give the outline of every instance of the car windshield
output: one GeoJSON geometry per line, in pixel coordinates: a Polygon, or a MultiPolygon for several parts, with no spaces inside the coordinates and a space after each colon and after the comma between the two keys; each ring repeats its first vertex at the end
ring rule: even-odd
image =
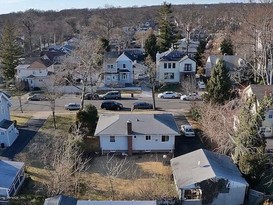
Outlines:
{"type": "Polygon", "coordinates": [[[185,132],[192,132],[192,130],[193,129],[189,128],[184,129],[187,131],[185,132]]]}

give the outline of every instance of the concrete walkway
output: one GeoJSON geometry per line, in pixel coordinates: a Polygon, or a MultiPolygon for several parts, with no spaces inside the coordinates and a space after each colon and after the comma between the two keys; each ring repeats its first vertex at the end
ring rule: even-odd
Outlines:
{"type": "Polygon", "coordinates": [[[16,139],[14,143],[3,152],[1,156],[13,160],[16,154],[20,153],[28,144],[33,138],[41,127],[42,127],[44,123],[47,119],[51,112],[37,112],[33,114],[32,118],[27,121],[25,125],[20,127],[18,125],[19,135],[17,139],[16,139]]]}

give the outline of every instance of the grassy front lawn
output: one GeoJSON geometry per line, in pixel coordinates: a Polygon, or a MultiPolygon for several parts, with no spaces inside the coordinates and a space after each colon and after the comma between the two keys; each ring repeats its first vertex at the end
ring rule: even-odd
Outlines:
{"type": "Polygon", "coordinates": [[[167,84],[163,86],[158,89],[157,92],[171,91],[178,92],[182,92],[182,88],[180,84],[167,84]]]}
{"type": "MultiPolygon", "coordinates": [[[[67,132],[72,124],[75,122],[76,116],[76,112],[75,114],[59,115],[57,113],[56,118],[56,123],[57,129],[63,131],[67,132]]],[[[44,125],[43,124],[42,130],[53,129],[54,129],[53,120],[53,115],[49,116],[47,120],[44,125]]]]}
{"type": "Polygon", "coordinates": [[[20,115],[15,115],[15,114],[13,115],[12,113],[11,118],[12,121],[16,120],[17,124],[17,125],[21,126],[26,124],[26,122],[33,116],[24,114],[20,115]]]}

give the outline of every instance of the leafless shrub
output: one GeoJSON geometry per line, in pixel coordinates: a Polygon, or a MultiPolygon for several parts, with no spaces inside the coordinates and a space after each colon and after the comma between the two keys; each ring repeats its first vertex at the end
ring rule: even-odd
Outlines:
{"type": "Polygon", "coordinates": [[[208,103],[203,105],[199,107],[199,109],[201,116],[200,122],[202,126],[203,135],[203,139],[209,141],[206,143],[210,144],[211,148],[220,153],[227,154],[231,151],[234,146],[233,140],[231,136],[234,131],[234,117],[239,109],[238,101],[232,101],[227,104],[223,106],[212,105],[208,103]],[[236,106],[231,104],[235,102],[236,106]]]}

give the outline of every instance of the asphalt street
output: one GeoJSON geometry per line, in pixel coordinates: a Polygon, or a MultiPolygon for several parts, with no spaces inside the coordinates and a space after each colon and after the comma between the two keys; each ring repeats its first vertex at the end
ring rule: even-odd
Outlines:
{"type": "MultiPolygon", "coordinates": [[[[27,101],[27,95],[22,97],[22,102],[24,113],[30,114],[34,117],[28,121],[25,127],[19,127],[20,135],[13,145],[4,152],[2,156],[13,159],[16,154],[21,152],[23,149],[35,135],[39,129],[43,124],[51,113],[51,106],[49,101],[27,101]]],[[[191,106],[191,102],[187,101],[182,101],[179,99],[161,99],[156,97],[156,105],[157,109],[156,111],[148,110],[137,110],[132,112],[138,112],[153,113],[163,112],[172,113],[174,116],[179,129],[181,124],[189,124],[185,117],[185,113],[188,112],[191,106]]],[[[99,114],[112,112],[115,113],[131,112],[131,108],[134,102],[141,101],[152,103],[152,97],[150,91],[146,91],[139,94],[134,94],[133,98],[130,94],[122,94],[122,99],[116,100],[124,105],[124,109],[120,111],[114,111],[104,110],[100,108],[101,102],[104,100],[86,100],[84,104],[92,104],[96,106],[98,110],[99,114]]],[[[187,138],[183,136],[179,136],[176,138],[175,151],[174,155],[177,156],[203,147],[202,143],[198,136],[194,138],[187,138]]],[[[81,100],[79,95],[69,94],[60,97],[55,100],[56,115],[61,114],[77,113],[74,111],[64,110],[64,105],[70,103],[80,103],[81,100]]],[[[13,97],[12,100],[13,103],[11,109],[11,113],[19,113],[20,109],[19,102],[17,97],[13,97]]]]}

